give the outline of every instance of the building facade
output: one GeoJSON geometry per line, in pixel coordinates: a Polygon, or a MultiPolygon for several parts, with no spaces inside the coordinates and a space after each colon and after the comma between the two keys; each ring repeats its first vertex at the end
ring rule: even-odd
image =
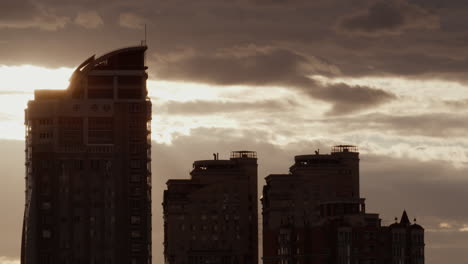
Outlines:
{"type": "Polygon", "coordinates": [[[22,264],[81,263],[105,263],[146,264],[151,263],[151,144],[150,134],[151,103],[147,96],[145,56],[146,45],[116,50],[98,58],[92,56],[81,64],[72,75],[68,90],[36,90],[34,100],[30,101],[25,112],[26,138],[26,200],[22,239],[22,264]]]}
{"type": "Polygon", "coordinates": [[[289,174],[267,175],[262,197],[263,231],[263,264],[323,264],[327,263],[346,264],[364,263],[369,264],[385,263],[394,264],[424,264],[424,230],[420,225],[410,223],[405,211],[400,222],[386,227],[381,225],[379,214],[366,213],[365,200],[360,197],[359,184],[359,154],[356,147],[347,145],[333,146],[331,154],[320,154],[317,150],[314,155],[305,155],[297,156],[289,174]]]}
{"type": "Polygon", "coordinates": [[[249,151],[233,151],[229,160],[219,160],[218,155],[214,153],[214,159],[195,161],[191,173],[191,178],[186,180],[169,180],[164,195],[163,207],[164,211],[164,250],[165,262],[169,264],[254,264],[258,262],[257,184],[257,157],[255,152],[249,151]]]}

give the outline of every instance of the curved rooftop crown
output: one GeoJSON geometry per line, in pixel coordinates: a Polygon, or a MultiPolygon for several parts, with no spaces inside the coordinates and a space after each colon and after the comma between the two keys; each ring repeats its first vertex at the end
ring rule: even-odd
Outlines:
{"type": "Polygon", "coordinates": [[[90,72],[94,70],[146,70],[147,68],[145,65],[145,51],[147,50],[147,46],[136,46],[119,49],[112,51],[101,56],[97,58],[93,55],[87,59],[76,68],[71,78],[70,83],[70,88],[72,88],[85,76],[90,72]]]}

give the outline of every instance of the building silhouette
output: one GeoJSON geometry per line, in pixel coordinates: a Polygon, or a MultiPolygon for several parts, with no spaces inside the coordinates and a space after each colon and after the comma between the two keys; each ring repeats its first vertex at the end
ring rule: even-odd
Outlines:
{"type": "Polygon", "coordinates": [[[147,96],[145,56],[146,45],[116,50],[98,58],[91,57],[78,66],[71,77],[70,86],[65,90],[36,90],[34,100],[30,101],[25,112],[26,138],[26,201],[23,226],[21,262],[25,264],[76,263],[105,263],[146,264],[151,263],[151,198],[150,137],[151,103],[147,96]]]}
{"type": "Polygon", "coordinates": [[[295,156],[295,164],[291,166],[289,174],[275,174],[267,176],[261,200],[263,219],[263,264],[323,264],[327,263],[346,264],[362,263],[371,264],[424,264],[424,229],[415,223],[411,225],[405,210],[400,222],[387,227],[382,225],[378,214],[366,213],[365,200],[359,196],[359,154],[356,146],[340,145],[332,148],[331,154],[320,154],[318,150],[314,155],[295,156]]]}
{"type": "Polygon", "coordinates": [[[218,154],[214,154],[214,159],[195,161],[191,173],[191,179],[183,180],[169,180],[164,195],[163,207],[164,211],[164,248],[165,264],[256,264],[258,260],[257,165],[257,156],[255,151],[232,151],[229,160],[218,160],[218,154]]]}

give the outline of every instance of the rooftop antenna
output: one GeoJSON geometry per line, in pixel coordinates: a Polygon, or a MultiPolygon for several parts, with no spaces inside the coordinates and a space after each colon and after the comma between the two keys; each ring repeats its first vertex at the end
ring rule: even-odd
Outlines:
{"type": "Polygon", "coordinates": [[[147,46],[147,24],[144,24],[144,40],[141,41],[141,45],[143,46],[147,46]]]}

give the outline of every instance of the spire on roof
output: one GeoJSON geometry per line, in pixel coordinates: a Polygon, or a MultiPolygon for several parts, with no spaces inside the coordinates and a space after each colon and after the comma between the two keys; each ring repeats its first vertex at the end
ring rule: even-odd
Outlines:
{"type": "Polygon", "coordinates": [[[410,222],[408,216],[406,212],[406,210],[404,210],[404,211],[401,218],[400,223],[401,224],[410,225],[410,222]]]}

